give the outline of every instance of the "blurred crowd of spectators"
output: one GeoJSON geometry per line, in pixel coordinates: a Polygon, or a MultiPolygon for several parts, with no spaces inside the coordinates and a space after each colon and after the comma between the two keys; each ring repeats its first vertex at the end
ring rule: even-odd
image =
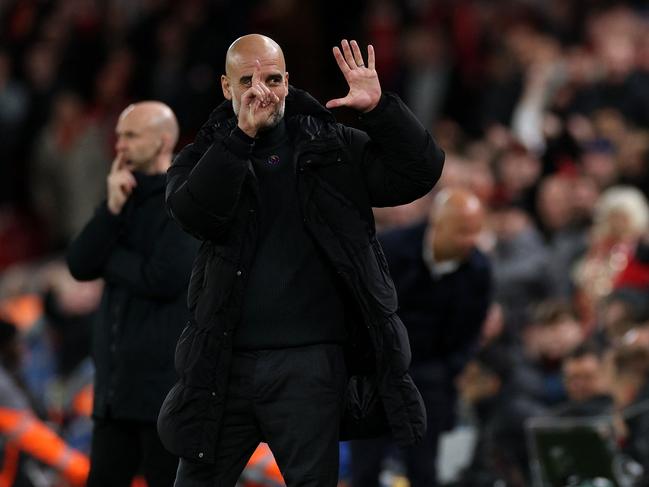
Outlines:
{"type": "MultiPolygon", "coordinates": [[[[311,92],[323,103],[346,90],[330,51],[343,36],[374,44],[383,89],[398,92],[437,139],[448,155],[440,187],[463,186],[475,192],[489,210],[481,245],[493,262],[496,298],[484,327],[480,353],[457,380],[464,403],[475,404],[481,426],[477,456],[468,468],[485,478],[505,476],[512,486],[528,477],[519,421],[535,414],[585,414],[620,411],[649,398],[649,163],[649,9],[644,1],[564,0],[402,0],[326,1],[272,0],[249,2],[222,0],[17,0],[0,3],[0,306],[6,318],[20,323],[28,344],[26,388],[30,389],[43,416],[54,411],[62,419],[61,378],[76,393],[80,376],[87,382],[85,320],[99,296],[96,286],[72,283],[56,260],[104,195],[106,174],[114,155],[114,128],[117,115],[131,101],[154,98],[168,103],[180,119],[181,145],[189,141],[222,97],[219,83],[226,47],[240,34],[255,31],[270,35],[284,48],[292,83],[311,92]],[[493,446],[509,440],[514,455],[502,458],[493,446]],[[15,301],[28,294],[36,298],[31,308],[15,301]],[[60,393],[44,395],[55,383],[60,393]],[[596,397],[594,410],[584,403],[596,397]],[[508,408],[497,407],[504,395],[508,408]]],[[[431,196],[404,207],[376,210],[377,227],[384,229],[407,225],[427,216],[431,196]]],[[[619,430],[630,455],[649,472],[649,449],[628,426],[619,430]]],[[[354,124],[353,114],[341,110],[340,120],[354,124]]],[[[466,472],[466,485],[480,485],[466,472]]]]}

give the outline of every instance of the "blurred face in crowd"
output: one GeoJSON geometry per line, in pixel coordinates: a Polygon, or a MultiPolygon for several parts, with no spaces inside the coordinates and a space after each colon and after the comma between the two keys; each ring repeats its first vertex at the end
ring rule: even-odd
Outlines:
{"type": "Polygon", "coordinates": [[[532,225],[529,217],[524,210],[514,207],[507,207],[509,208],[500,209],[493,211],[490,216],[490,224],[495,233],[499,241],[512,241],[522,233],[528,230],[532,225]]]}
{"type": "Polygon", "coordinates": [[[572,183],[571,188],[572,202],[574,215],[577,220],[591,219],[594,211],[595,205],[599,196],[599,190],[596,184],[591,178],[585,177],[577,177],[572,183]]]}
{"type": "Polygon", "coordinates": [[[617,344],[606,357],[606,366],[611,378],[611,387],[616,407],[621,409],[626,407],[638,400],[641,392],[647,385],[649,374],[649,349],[645,346],[617,344]]]}
{"type": "Polygon", "coordinates": [[[497,162],[501,181],[507,194],[511,196],[515,196],[534,185],[538,180],[541,174],[541,164],[538,158],[528,153],[525,150],[514,147],[507,150],[497,162]]]}
{"type": "Polygon", "coordinates": [[[584,335],[581,326],[575,319],[567,315],[558,319],[552,323],[540,324],[533,324],[525,335],[526,346],[534,355],[548,360],[555,361],[561,360],[583,342],[584,335]]]}
{"type": "Polygon", "coordinates": [[[555,231],[564,228],[571,222],[572,216],[572,212],[570,183],[564,178],[557,176],[551,176],[544,179],[539,188],[537,195],[537,209],[544,226],[551,231],[555,231]]]}
{"type": "Polygon", "coordinates": [[[251,87],[253,72],[259,62],[261,80],[279,99],[274,108],[274,114],[270,121],[270,127],[276,124],[283,118],[285,106],[285,99],[288,93],[288,73],[286,72],[284,56],[282,50],[273,40],[261,35],[254,34],[242,37],[236,40],[229,49],[226,58],[226,74],[221,77],[222,90],[225,98],[231,100],[234,113],[238,116],[243,93],[251,87]]]}
{"type": "Polygon", "coordinates": [[[634,41],[630,35],[612,35],[601,41],[599,48],[599,56],[606,67],[608,77],[614,81],[625,79],[631,73],[634,67],[636,54],[634,41]]]}
{"type": "Polygon", "coordinates": [[[645,384],[646,380],[643,372],[626,367],[620,368],[619,364],[615,364],[615,351],[608,358],[606,363],[607,373],[610,378],[611,387],[610,392],[613,397],[616,408],[621,409],[625,408],[632,404],[636,399],[640,391],[645,384]]]}
{"type": "Polygon", "coordinates": [[[431,227],[426,237],[428,245],[432,246],[435,260],[440,261],[456,259],[465,259],[476,246],[482,231],[485,217],[483,208],[478,198],[467,190],[457,188],[445,190],[437,196],[430,215],[431,227]]]}
{"type": "Polygon", "coordinates": [[[607,392],[607,381],[603,370],[602,361],[594,354],[588,354],[583,356],[566,359],[563,366],[563,375],[566,391],[569,398],[573,401],[584,401],[596,396],[607,392]]]}
{"type": "Polygon", "coordinates": [[[618,210],[612,210],[607,216],[604,224],[607,229],[607,236],[621,240],[629,238],[634,238],[635,236],[630,216],[626,211],[618,210]]]}
{"type": "Polygon", "coordinates": [[[597,184],[599,188],[604,188],[613,185],[617,177],[617,167],[615,155],[611,152],[603,150],[589,150],[582,155],[581,162],[585,174],[593,180],[597,184]]]}

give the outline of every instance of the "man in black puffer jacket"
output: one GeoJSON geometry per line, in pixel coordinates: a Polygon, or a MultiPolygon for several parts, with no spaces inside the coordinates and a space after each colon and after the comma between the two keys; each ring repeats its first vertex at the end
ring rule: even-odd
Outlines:
{"type": "Polygon", "coordinates": [[[176,352],[176,366],[181,379],[170,392],[160,412],[158,427],[164,445],[181,458],[176,486],[234,485],[250,454],[261,440],[268,442],[288,485],[336,485],[339,439],[379,434],[389,428],[398,442],[406,444],[420,440],[426,427],[422,399],[408,374],[410,351],[406,330],[396,315],[396,295],[382,251],[375,237],[372,207],[404,204],[426,194],[441,175],[444,156],[431,137],[397,97],[381,93],[371,45],[366,66],[356,41],[334,48],[334,56],[351,89],[345,98],[329,101],[327,108],[347,106],[360,111],[365,133],[336,123],[333,115],[305,92],[289,87],[282,50],[272,39],[254,34],[237,39],[228,50],[222,86],[226,102],[217,108],[192,144],[183,149],[168,172],[167,202],[170,213],[184,229],[204,242],[194,263],[187,301],[193,316],[181,335],[176,352]]]}
{"type": "Polygon", "coordinates": [[[102,202],[91,219],[71,244],[68,253],[68,262],[71,273],[78,280],[105,279],[105,288],[92,332],[92,353],[96,371],[93,404],[94,426],[88,487],[128,487],[136,474],[142,470],[150,487],[164,487],[173,485],[177,460],[164,449],[156,432],[156,419],[164,397],[177,379],[173,359],[174,346],[189,315],[185,303],[192,262],[199,243],[185,233],[169,218],[164,205],[165,173],[170,164],[178,135],[176,118],[170,108],[159,102],[142,102],[130,106],[121,114],[117,126],[116,156],[107,179],[107,200],[102,202]]]}

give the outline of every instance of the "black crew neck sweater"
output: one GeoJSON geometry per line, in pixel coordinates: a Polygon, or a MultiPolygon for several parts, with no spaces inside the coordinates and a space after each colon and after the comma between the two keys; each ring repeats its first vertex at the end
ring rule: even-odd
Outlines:
{"type": "MultiPolygon", "coordinates": [[[[279,125],[259,135],[252,146],[251,159],[260,188],[259,230],[256,255],[248,276],[241,321],[234,336],[234,349],[255,350],[303,346],[321,343],[342,343],[346,337],[344,322],[344,306],[333,271],[304,226],[299,203],[292,145],[283,120],[279,125]]],[[[245,134],[232,134],[245,140],[245,134]]]]}

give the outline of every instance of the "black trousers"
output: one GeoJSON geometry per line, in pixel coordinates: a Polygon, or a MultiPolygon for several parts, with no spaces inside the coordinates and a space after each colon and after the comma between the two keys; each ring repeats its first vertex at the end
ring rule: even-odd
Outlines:
{"type": "Polygon", "coordinates": [[[164,448],[158,436],[155,422],[145,422],[111,419],[97,419],[94,424],[90,458],[91,464],[87,487],[130,487],[132,479],[139,474],[143,474],[149,487],[172,487],[179,460],[164,448]]]}
{"type": "Polygon", "coordinates": [[[233,357],[220,437],[218,441],[215,464],[196,463],[185,459],[180,460],[175,487],[217,487],[234,486],[252,453],[261,441],[268,443],[288,486],[336,486],[338,477],[339,452],[338,447],[340,418],[346,384],[346,374],[342,347],[333,343],[285,349],[235,353],[233,357]]]}

